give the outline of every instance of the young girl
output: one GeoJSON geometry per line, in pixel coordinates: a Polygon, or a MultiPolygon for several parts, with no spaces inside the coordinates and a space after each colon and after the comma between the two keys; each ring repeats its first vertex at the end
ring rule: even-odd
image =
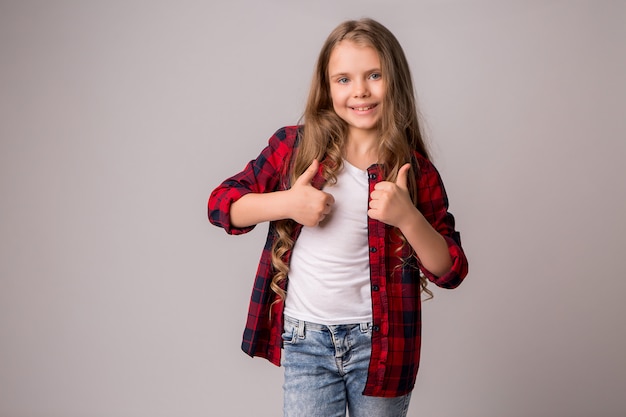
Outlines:
{"type": "Polygon", "coordinates": [[[226,180],[213,191],[208,202],[210,221],[232,235],[245,233],[261,222],[270,221],[269,232],[256,275],[242,347],[249,355],[263,357],[285,368],[284,395],[284,416],[345,416],[347,408],[351,417],[405,416],[417,375],[420,353],[421,310],[420,297],[429,280],[443,288],[456,288],[467,274],[468,266],[440,176],[430,161],[421,136],[409,66],[399,43],[389,30],[372,19],[344,22],[332,32],[321,49],[303,119],[304,125],[281,128],[270,138],[268,146],[238,174],[226,180]]]}

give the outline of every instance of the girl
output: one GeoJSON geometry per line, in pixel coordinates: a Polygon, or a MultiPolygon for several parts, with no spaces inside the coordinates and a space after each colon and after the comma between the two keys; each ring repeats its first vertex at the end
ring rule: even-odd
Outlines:
{"type": "Polygon", "coordinates": [[[429,280],[443,288],[456,288],[467,274],[468,266],[440,176],[430,161],[421,136],[409,67],[399,42],[387,28],[370,19],[343,22],[328,36],[319,56],[303,118],[304,125],[281,128],[270,138],[268,146],[238,174],[224,181],[212,192],[208,204],[210,221],[233,235],[247,232],[260,222],[270,221],[269,233],[256,275],[242,347],[249,355],[263,357],[285,368],[284,395],[284,416],[345,416],[347,408],[351,417],[405,416],[419,365],[421,318],[420,296],[429,280]]]}

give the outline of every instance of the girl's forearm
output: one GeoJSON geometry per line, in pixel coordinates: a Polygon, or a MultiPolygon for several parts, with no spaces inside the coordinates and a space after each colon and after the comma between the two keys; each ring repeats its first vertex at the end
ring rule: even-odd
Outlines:
{"type": "Polygon", "coordinates": [[[400,227],[400,229],[410,245],[414,250],[422,265],[433,274],[437,276],[442,276],[449,272],[452,266],[452,262],[446,241],[440,233],[435,230],[419,211],[415,209],[411,216],[407,216],[406,220],[400,227]]]}
{"type": "Polygon", "coordinates": [[[262,194],[252,193],[245,195],[231,205],[230,212],[231,224],[236,227],[248,227],[262,222],[286,219],[292,219],[305,226],[316,226],[329,213],[334,202],[333,196],[312,186],[311,182],[317,171],[319,163],[315,159],[307,170],[298,178],[290,189],[285,191],[276,191],[262,194]]]}
{"type": "Polygon", "coordinates": [[[231,205],[230,212],[231,224],[236,227],[246,227],[255,225],[263,222],[283,219],[288,217],[286,211],[287,205],[285,191],[277,191],[269,193],[250,193],[245,195],[231,205]]]}

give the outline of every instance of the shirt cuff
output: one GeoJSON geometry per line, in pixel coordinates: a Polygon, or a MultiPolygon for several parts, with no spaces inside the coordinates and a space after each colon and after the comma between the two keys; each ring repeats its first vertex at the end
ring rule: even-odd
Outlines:
{"type": "Polygon", "coordinates": [[[447,243],[450,256],[452,261],[452,265],[449,271],[445,274],[438,277],[428,270],[420,263],[420,270],[427,279],[440,287],[450,289],[455,288],[460,285],[467,274],[468,270],[468,265],[466,257],[463,251],[454,239],[448,236],[443,236],[447,243]]]}

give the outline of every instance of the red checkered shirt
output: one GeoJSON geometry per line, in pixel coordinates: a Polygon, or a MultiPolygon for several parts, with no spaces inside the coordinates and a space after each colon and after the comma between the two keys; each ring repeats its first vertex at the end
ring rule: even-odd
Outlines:
{"type": "MultiPolygon", "coordinates": [[[[461,246],[460,235],[455,229],[454,217],[448,212],[448,201],[442,180],[432,162],[415,152],[413,172],[417,171],[418,199],[417,207],[434,228],[445,238],[453,264],[451,270],[439,278],[424,268],[397,236],[392,227],[368,217],[368,242],[369,246],[373,329],[371,355],[367,381],[363,394],[371,396],[392,397],[409,393],[414,387],[420,359],[421,327],[420,271],[438,287],[453,288],[460,284],[468,272],[468,263],[461,246]]],[[[299,140],[301,130],[297,125],[280,129],[270,139],[268,145],[255,160],[250,161],[243,171],[226,180],[212,192],[208,202],[208,214],[210,222],[233,235],[249,232],[254,226],[238,228],[231,225],[229,213],[231,204],[248,193],[264,193],[287,189],[289,163],[299,140]]],[[[262,253],[253,287],[246,326],[243,336],[242,349],[251,356],[263,357],[280,367],[283,321],[283,302],[272,304],[277,298],[269,286],[274,273],[271,261],[271,249],[277,235],[274,222],[270,222],[267,239],[262,253]]],[[[368,168],[370,193],[384,177],[381,165],[374,165],[368,168]]],[[[312,184],[320,189],[326,184],[321,174],[323,162],[312,184]]],[[[293,238],[297,239],[302,225],[296,225],[293,238]]],[[[289,263],[290,251],[284,259],[289,263]]]]}

